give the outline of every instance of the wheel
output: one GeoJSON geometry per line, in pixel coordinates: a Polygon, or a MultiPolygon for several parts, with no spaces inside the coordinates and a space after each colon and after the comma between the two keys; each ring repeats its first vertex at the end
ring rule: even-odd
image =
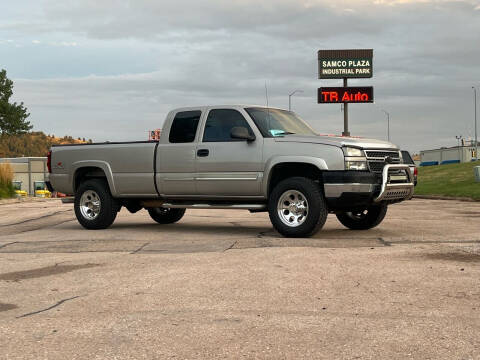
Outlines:
{"type": "Polygon", "coordinates": [[[336,215],[339,221],[346,227],[353,230],[365,230],[373,228],[380,224],[386,216],[388,206],[385,204],[380,204],[378,205],[372,205],[366,209],[362,211],[340,213],[336,215]]]}
{"type": "Polygon", "coordinates": [[[84,182],[79,186],[75,194],[75,200],[74,209],[78,221],[85,229],[103,229],[107,228],[113,223],[120,208],[118,201],[111,196],[107,181],[100,179],[92,179],[84,182]]]}
{"type": "Polygon", "coordinates": [[[158,207],[160,208],[152,208],[148,209],[149,214],[153,220],[160,224],[169,224],[174,223],[180,220],[184,215],[187,209],[171,208],[164,208],[158,207]]]}
{"type": "Polygon", "coordinates": [[[310,237],[323,227],[328,214],[326,203],[323,195],[318,184],[310,179],[301,177],[294,177],[281,181],[272,191],[269,200],[268,207],[270,219],[275,229],[281,234],[286,237],[310,237]]]}

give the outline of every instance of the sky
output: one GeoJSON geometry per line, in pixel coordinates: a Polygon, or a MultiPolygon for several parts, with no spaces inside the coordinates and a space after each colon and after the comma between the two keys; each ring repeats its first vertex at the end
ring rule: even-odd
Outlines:
{"type": "Polygon", "coordinates": [[[31,114],[29,118],[35,130],[58,136],[68,135],[101,141],[147,140],[147,131],[161,127],[167,112],[176,107],[223,104],[266,104],[265,83],[268,89],[269,105],[288,109],[288,94],[297,89],[303,90],[292,97],[292,109],[321,133],[342,134],[343,115],[338,104],[317,104],[317,88],[323,86],[341,86],[341,80],[318,80],[317,50],[374,48],[374,76],[370,79],[349,80],[350,85],[375,87],[375,104],[351,104],[349,114],[351,135],[387,139],[387,122],[384,110],[390,113],[390,141],[412,152],[438,147],[456,145],[455,136],[474,138],[474,99],[472,86],[479,87],[479,115],[480,111],[480,0],[175,0],[18,0],[2,3],[0,14],[0,66],[14,82],[14,100],[24,102],[31,114]]]}

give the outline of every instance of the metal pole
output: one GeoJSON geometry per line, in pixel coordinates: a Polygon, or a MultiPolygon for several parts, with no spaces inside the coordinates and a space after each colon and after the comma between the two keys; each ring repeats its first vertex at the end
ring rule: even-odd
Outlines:
{"type": "Polygon", "coordinates": [[[390,115],[388,112],[387,117],[387,138],[390,143],[390,115]]]}
{"type": "Polygon", "coordinates": [[[390,116],[389,112],[386,111],[382,109],[382,110],[387,116],[387,138],[389,142],[390,140],[390,116]]]}
{"type": "MultiPolygon", "coordinates": [[[[344,104],[344,132],[343,130],[342,136],[350,136],[350,134],[348,126],[348,104],[346,101],[344,104]]],[[[343,81],[343,85],[345,89],[348,85],[347,78],[344,78],[343,81]]]]}
{"type": "Polygon", "coordinates": [[[476,87],[472,87],[474,90],[474,110],[475,128],[475,156],[476,160],[479,160],[478,152],[478,148],[477,121],[477,91],[476,87]]]}
{"type": "MultiPolygon", "coordinates": [[[[458,135],[460,136],[455,136],[456,140],[457,138],[458,147],[459,159],[460,163],[462,162],[462,158],[463,156],[461,155],[460,148],[460,140],[462,139],[462,135],[458,135]]],[[[463,149],[462,150],[463,152],[463,149]]]]}
{"type": "Polygon", "coordinates": [[[303,90],[296,89],[298,90],[295,90],[291,93],[289,95],[289,111],[291,111],[291,98],[294,94],[298,92],[299,93],[303,93],[303,90]]]}

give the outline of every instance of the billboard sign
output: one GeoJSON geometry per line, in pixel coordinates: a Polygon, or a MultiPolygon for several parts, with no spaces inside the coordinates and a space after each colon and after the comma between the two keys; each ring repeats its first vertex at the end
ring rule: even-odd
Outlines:
{"type": "Polygon", "coordinates": [[[330,79],[353,78],[371,78],[373,75],[373,49],[354,49],[352,50],[319,50],[318,53],[319,79],[330,79]]]}
{"type": "Polygon", "coordinates": [[[374,103],[374,95],[373,86],[367,87],[322,87],[318,89],[318,104],[329,103],[374,103]]]}

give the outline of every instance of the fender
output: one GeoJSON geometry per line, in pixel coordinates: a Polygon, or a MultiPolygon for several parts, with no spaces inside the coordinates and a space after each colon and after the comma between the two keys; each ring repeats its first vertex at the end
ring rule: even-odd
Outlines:
{"type": "Polygon", "coordinates": [[[317,157],[297,155],[286,155],[284,156],[275,156],[271,158],[266,162],[264,172],[262,187],[262,193],[265,198],[269,197],[268,196],[268,185],[270,181],[271,175],[271,170],[277,165],[283,163],[299,163],[310,164],[316,166],[320,170],[328,170],[327,163],[322,159],[317,157]]]}
{"type": "Polygon", "coordinates": [[[71,169],[70,174],[70,184],[72,184],[72,188],[74,188],[74,180],[76,172],[80,169],[86,167],[96,167],[102,169],[105,174],[111,193],[114,198],[117,194],[113,178],[113,174],[110,166],[107,162],[98,160],[89,160],[87,161],[80,161],[73,163],[71,169]]]}

